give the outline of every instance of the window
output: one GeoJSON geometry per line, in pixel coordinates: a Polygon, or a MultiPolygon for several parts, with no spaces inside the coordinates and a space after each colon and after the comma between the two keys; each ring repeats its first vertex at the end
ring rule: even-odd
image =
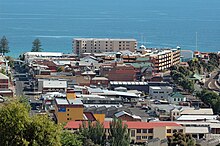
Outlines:
{"type": "Polygon", "coordinates": [[[135,137],[135,130],[131,130],[131,137],[135,137]]]}
{"type": "Polygon", "coordinates": [[[141,133],[141,129],[137,129],[137,133],[141,133]]]}
{"type": "Polygon", "coordinates": [[[69,116],[69,114],[66,115],[69,116]]]}
{"type": "Polygon", "coordinates": [[[183,133],[183,129],[179,129],[179,132],[182,133],[183,133]]]}
{"type": "Polygon", "coordinates": [[[69,118],[66,119],[69,120],[69,118]]]}
{"type": "Polygon", "coordinates": [[[66,110],[69,111],[69,109],[66,110]]]}
{"type": "Polygon", "coordinates": [[[141,140],[141,136],[137,136],[136,139],[137,140],[141,140]]]}
{"type": "Polygon", "coordinates": [[[142,136],[142,139],[147,139],[149,137],[145,136],[142,136]]]}
{"type": "Polygon", "coordinates": [[[142,133],[147,133],[149,131],[146,129],[144,129],[143,128],[142,133]]]}
{"type": "Polygon", "coordinates": [[[148,132],[149,133],[153,133],[153,129],[149,129],[148,132]]]}
{"type": "Polygon", "coordinates": [[[167,129],[167,133],[171,133],[171,129],[167,129]]]}
{"type": "Polygon", "coordinates": [[[154,136],[149,136],[148,138],[149,140],[154,138],[152,137],[154,136]]]}

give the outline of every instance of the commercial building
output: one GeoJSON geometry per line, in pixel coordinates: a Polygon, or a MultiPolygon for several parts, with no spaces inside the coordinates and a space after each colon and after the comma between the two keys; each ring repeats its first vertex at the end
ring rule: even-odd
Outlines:
{"type": "Polygon", "coordinates": [[[173,88],[170,86],[150,86],[149,89],[149,95],[154,98],[168,99],[170,93],[171,94],[173,92],[173,88]]]}
{"type": "Polygon", "coordinates": [[[116,64],[103,64],[100,68],[100,75],[105,77],[109,79],[109,81],[135,81],[136,79],[136,71],[134,67],[132,65],[120,64],[114,63],[116,64]]]}
{"type": "Polygon", "coordinates": [[[126,50],[135,51],[135,50],[137,47],[137,41],[134,39],[118,39],[100,38],[101,39],[95,38],[75,38],[73,41],[73,47],[74,53],[80,56],[84,53],[93,53],[110,52],[117,52],[122,50],[126,50]]]}
{"type": "Polygon", "coordinates": [[[49,80],[39,79],[38,82],[38,91],[43,93],[52,92],[65,92],[67,87],[67,81],[53,80],[49,80]]]}
{"type": "Polygon", "coordinates": [[[73,90],[67,90],[66,98],[55,98],[55,119],[57,123],[66,123],[70,121],[74,121],[79,120],[81,121],[84,120],[83,115],[83,104],[81,100],[82,99],[77,99],[75,94],[73,90]]]}
{"type": "Polygon", "coordinates": [[[153,64],[154,64],[154,68],[155,72],[159,72],[167,69],[174,65],[179,64],[180,62],[180,50],[178,49],[163,49],[159,50],[153,50],[155,51],[149,50],[151,51],[147,53],[144,55],[150,56],[150,59],[153,64]]]}
{"type": "MultiPolygon", "coordinates": [[[[123,122],[123,124],[126,124],[128,128],[128,130],[130,134],[130,139],[132,143],[146,143],[147,141],[155,138],[164,139],[173,135],[173,133],[178,132],[183,132],[184,134],[185,130],[184,127],[183,127],[179,124],[172,122],[134,122],[128,121],[130,122],[123,122]]],[[[72,131],[73,132],[77,131],[82,123],[81,121],[71,121],[67,123],[67,124],[64,128],[72,131]]],[[[110,122],[106,122],[106,121],[103,123],[106,134],[107,138],[108,137],[110,129],[110,122]]]]}

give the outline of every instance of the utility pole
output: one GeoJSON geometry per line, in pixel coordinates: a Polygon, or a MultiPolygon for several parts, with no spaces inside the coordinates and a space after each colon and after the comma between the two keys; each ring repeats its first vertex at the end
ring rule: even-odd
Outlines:
{"type": "Polygon", "coordinates": [[[197,35],[197,31],[196,33],[196,51],[198,51],[198,41],[197,43],[198,40],[197,35]]]}

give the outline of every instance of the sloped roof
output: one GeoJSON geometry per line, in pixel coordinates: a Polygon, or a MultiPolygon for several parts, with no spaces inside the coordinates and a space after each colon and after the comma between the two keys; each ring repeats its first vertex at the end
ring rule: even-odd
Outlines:
{"type": "Polygon", "coordinates": [[[9,77],[1,73],[0,74],[0,79],[9,79],[9,77]]]}
{"type": "Polygon", "coordinates": [[[170,97],[175,98],[185,98],[185,96],[178,92],[174,92],[170,94],[170,97]]]}

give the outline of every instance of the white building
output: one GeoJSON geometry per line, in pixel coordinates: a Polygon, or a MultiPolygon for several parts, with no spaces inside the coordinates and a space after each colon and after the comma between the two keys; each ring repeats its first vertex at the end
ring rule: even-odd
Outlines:
{"type": "Polygon", "coordinates": [[[43,92],[41,93],[54,92],[65,92],[67,88],[67,81],[53,80],[39,80],[38,83],[38,91],[43,92]]]}
{"type": "Polygon", "coordinates": [[[73,47],[74,53],[80,56],[84,53],[94,53],[111,52],[117,52],[123,50],[135,51],[137,47],[137,41],[134,39],[118,39],[100,38],[101,39],[95,38],[75,38],[73,41],[73,47]]]}
{"type": "Polygon", "coordinates": [[[154,98],[167,99],[168,99],[169,93],[170,95],[173,91],[173,88],[169,86],[150,86],[149,89],[149,95],[154,98]]]}
{"type": "Polygon", "coordinates": [[[179,104],[181,102],[185,102],[186,101],[186,97],[180,93],[176,92],[175,93],[171,93],[168,97],[168,102],[172,104],[179,104]]]}

